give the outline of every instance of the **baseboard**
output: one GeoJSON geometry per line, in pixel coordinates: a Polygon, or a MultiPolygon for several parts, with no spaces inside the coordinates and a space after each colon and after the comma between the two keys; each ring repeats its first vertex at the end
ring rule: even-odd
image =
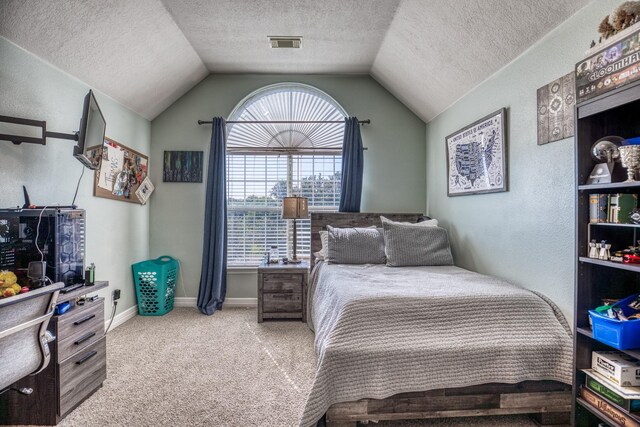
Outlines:
{"type": "MultiPolygon", "coordinates": [[[[118,314],[114,317],[113,322],[109,331],[111,331],[117,327],[121,325],[127,321],[135,317],[138,313],[138,307],[139,306],[135,305],[118,314]]],[[[105,321],[105,332],[108,326],[109,328],[110,319],[105,321]]]]}
{"type": "MultiPolygon", "coordinates": [[[[226,298],[224,303],[224,307],[257,307],[257,298],[226,298]]],[[[188,307],[192,308],[197,306],[197,298],[193,297],[176,297],[174,300],[174,307],[188,307]]]]}
{"type": "MultiPolygon", "coordinates": [[[[111,331],[134,317],[138,315],[138,306],[136,304],[115,316],[113,322],[109,331],[111,331]]],[[[225,307],[257,307],[257,298],[226,298],[224,304],[225,307]]],[[[198,300],[194,297],[176,297],[174,300],[174,307],[184,307],[195,308],[198,300]]],[[[110,319],[106,319],[105,322],[105,330],[109,327],[110,319]]]]}
{"type": "Polygon", "coordinates": [[[174,307],[187,307],[192,308],[196,307],[197,303],[197,299],[194,297],[175,297],[174,300],[174,307]]]}
{"type": "Polygon", "coordinates": [[[257,307],[257,298],[226,298],[224,304],[225,307],[257,307]]]}

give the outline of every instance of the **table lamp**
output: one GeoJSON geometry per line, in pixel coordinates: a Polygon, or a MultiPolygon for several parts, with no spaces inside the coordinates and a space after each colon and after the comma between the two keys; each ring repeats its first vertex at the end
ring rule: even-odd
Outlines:
{"type": "Polygon", "coordinates": [[[288,261],[292,263],[300,263],[301,261],[297,259],[297,234],[296,219],[308,218],[308,199],[304,197],[292,196],[294,197],[287,197],[283,198],[282,209],[282,219],[293,219],[293,257],[288,261]]]}

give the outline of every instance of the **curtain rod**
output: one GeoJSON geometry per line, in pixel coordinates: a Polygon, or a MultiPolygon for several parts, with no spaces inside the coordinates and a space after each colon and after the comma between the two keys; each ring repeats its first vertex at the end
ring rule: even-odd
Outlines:
{"type": "MultiPolygon", "coordinates": [[[[346,122],[338,120],[319,120],[317,121],[227,121],[226,124],[311,124],[318,123],[316,124],[329,123],[335,123],[337,124],[346,122]]],[[[359,120],[359,124],[371,124],[370,118],[365,120],[359,120]]],[[[212,121],[208,121],[198,120],[198,125],[208,124],[212,124],[212,121]]]]}
{"type": "MultiPolygon", "coordinates": [[[[247,147],[227,147],[227,152],[247,152],[251,153],[264,152],[287,152],[308,151],[312,151],[322,153],[338,153],[342,151],[341,149],[337,149],[309,147],[290,148],[288,147],[265,147],[261,148],[247,147]]],[[[367,147],[363,147],[362,150],[367,150],[367,147]]]]}

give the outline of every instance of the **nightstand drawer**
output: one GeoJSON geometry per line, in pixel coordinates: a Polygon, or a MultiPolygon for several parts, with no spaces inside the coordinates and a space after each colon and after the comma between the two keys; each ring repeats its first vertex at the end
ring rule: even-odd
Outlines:
{"type": "Polygon", "coordinates": [[[263,293],[263,312],[266,313],[291,312],[300,312],[302,309],[302,293],[263,293]]]}
{"type": "Polygon", "coordinates": [[[69,358],[59,365],[60,393],[60,415],[64,415],[78,403],[88,396],[94,390],[101,385],[106,378],[106,339],[103,338],[69,358]]]}
{"type": "Polygon", "coordinates": [[[288,274],[263,274],[263,292],[272,292],[276,293],[280,292],[291,293],[302,293],[302,288],[304,277],[304,275],[288,274]]]}

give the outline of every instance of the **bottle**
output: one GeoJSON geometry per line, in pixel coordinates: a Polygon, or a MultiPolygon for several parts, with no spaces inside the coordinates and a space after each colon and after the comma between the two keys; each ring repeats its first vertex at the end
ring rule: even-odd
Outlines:
{"type": "Polygon", "coordinates": [[[269,253],[269,257],[270,263],[277,263],[278,261],[278,251],[277,246],[271,246],[270,249],[269,253]]]}

